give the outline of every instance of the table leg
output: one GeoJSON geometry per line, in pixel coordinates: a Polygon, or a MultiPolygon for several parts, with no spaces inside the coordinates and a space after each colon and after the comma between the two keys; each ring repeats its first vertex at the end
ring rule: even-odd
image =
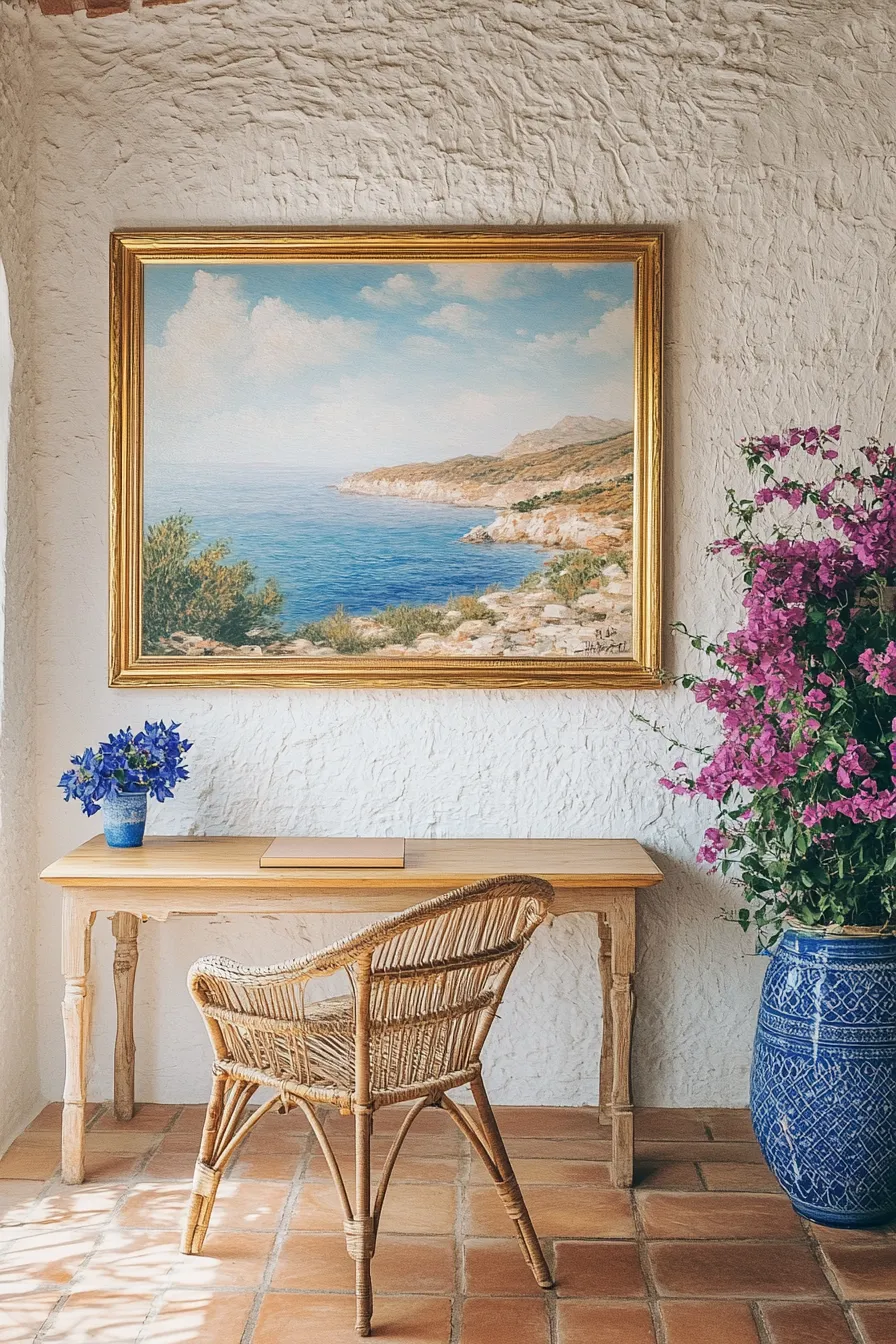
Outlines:
{"type": "Polygon", "coordinates": [[[112,929],[116,941],[113,969],[117,1016],[117,1026],[114,1059],[114,1112],[116,1120],[125,1121],[132,1119],[134,1110],[134,1085],[135,1047],[133,1026],[134,1012],[134,987],[138,957],[137,939],[139,920],[137,916],[126,912],[118,912],[113,916],[112,929]]]}
{"type": "Polygon", "coordinates": [[[611,1000],[612,974],[611,963],[611,932],[606,917],[598,912],[597,919],[599,942],[598,964],[602,994],[602,1018],[601,1049],[599,1069],[599,1117],[601,1125],[610,1123],[613,1074],[613,1014],[611,1000]]]}
{"type": "Polygon", "coordinates": [[[90,1008],[90,992],[88,981],[90,967],[91,935],[94,913],[83,907],[77,892],[65,890],[63,902],[62,963],[65,987],[62,1009],[65,1041],[66,1067],[62,1129],[62,1181],[68,1184],[80,1184],[84,1178],[85,1110],[86,1102],[86,1066],[90,1008]]]}
{"type": "Polygon", "coordinates": [[[630,898],[615,905],[609,915],[611,934],[611,968],[612,972],[611,999],[613,1027],[613,1079],[611,1105],[612,1140],[611,1163],[611,1181],[616,1188],[632,1186],[634,1154],[634,1119],[631,1086],[631,1057],[634,996],[633,982],[635,963],[635,911],[634,892],[630,898]]]}

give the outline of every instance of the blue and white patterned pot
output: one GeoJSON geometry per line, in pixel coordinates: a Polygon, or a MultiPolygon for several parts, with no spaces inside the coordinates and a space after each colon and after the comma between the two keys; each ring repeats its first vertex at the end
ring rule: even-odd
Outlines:
{"type": "Polygon", "coordinates": [[[767,1161],[798,1213],[819,1223],[843,1227],[863,1227],[883,1222],[896,1215],[896,937],[827,935],[789,927],[771,959],[763,984],[751,1079],[752,1124],[767,1161]]]}
{"type": "Polygon", "coordinates": [[[115,792],[108,795],[102,802],[104,832],[107,844],[111,847],[140,847],[143,842],[147,811],[147,792],[115,792]]]}

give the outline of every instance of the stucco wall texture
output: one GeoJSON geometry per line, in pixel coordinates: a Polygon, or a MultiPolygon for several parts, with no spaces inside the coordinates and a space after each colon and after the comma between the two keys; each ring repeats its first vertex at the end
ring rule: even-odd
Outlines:
{"type": "MultiPolygon", "coordinates": [[[[106,688],[107,440],[107,232],[117,226],[412,223],[657,225],[668,229],[666,615],[715,634],[737,615],[736,584],[703,550],[720,527],[726,483],[744,486],[733,442],[746,431],[817,419],[883,433],[893,430],[894,107],[896,14],[881,2],[554,0],[202,0],[105,18],[31,19],[38,100],[34,266],[39,518],[39,823],[43,863],[96,831],[54,788],[67,754],[120,724],[173,715],[195,741],[190,782],[150,820],[156,831],[639,837],[667,876],[641,903],[635,1086],[643,1104],[742,1104],[762,964],[738,929],[718,917],[732,893],[692,861],[705,817],[655,785],[663,753],[632,709],[686,734],[706,735],[703,721],[679,692],[112,691],[106,688]]],[[[518,971],[489,1052],[494,1097],[503,1102],[582,1104],[596,1099],[599,1020],[593,927],[577,916],[542,930],[518,971]]],[[[150,1100],[200,1100],[207,1092],[208,1045],[183,983],[192,958],[216,951],[259,962],[300,954],[360,922],[323,918],[195,920],[144,926],[138,981],[138,1096],[150,1100]]],[[[40,1068],[44,1096],[61,1094],[57,894],[33,889],[41,910],[40,1068]]],[[[110,1095],[113,1028],[108,921],[96,921],[97,1002],[91,1096],[110,1095]]],[[[666,662],[675,668],[688,651],[669,645],[666,662]]]]}
{"type": "Polygon", "coordinates": [[[33,404],[31,251],[33,239],[33,175],[29,169],[33,148],[34,87],[27,11],[23,0],[1,0],[0,9],[0,291],[0,413],[0,1024],[0,1152],[32,1113],[39,1100],[35,1010],[35,955],[36,911],[33,888],[36,848],[33,754],[35,663],[34,618],[33,404]]]}

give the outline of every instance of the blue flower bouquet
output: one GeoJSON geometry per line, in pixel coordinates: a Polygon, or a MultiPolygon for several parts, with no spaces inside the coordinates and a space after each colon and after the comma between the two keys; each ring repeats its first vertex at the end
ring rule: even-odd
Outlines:
{"type": "Polygon", "coordinates": [[[70,757],[72,768],[64,772],[59,782],[66,802],[77,798],[86,816],[92,816],[103,807],[105,839],[111,847],[134,847],[142,844],[146,818],[147,797],[151,794],[158,802],[172,797],[177,782],[188,777],[188,771],[181,761],[192,744],[178,734],[179,723],[145,723],[143,730],[135,733],[129,728],[113,734],[96,748],[87,747],[81,755],[70,757]]]}

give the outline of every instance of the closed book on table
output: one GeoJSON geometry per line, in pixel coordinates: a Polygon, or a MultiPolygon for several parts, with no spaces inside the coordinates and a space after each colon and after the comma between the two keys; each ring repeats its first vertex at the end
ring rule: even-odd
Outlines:
{"type": "Polygon", "coordinates": [[[281,837],[273,840],[259,860],[260,867],[335,868],[403,868],[405,860],[405,839],[383,838],[347,838],[281,837]]]}

